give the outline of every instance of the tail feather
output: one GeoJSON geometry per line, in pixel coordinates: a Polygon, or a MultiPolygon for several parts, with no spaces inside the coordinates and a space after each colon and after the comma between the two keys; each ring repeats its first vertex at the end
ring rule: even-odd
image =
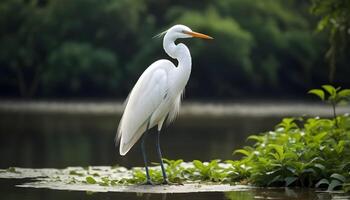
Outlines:
{"type": "MultiPolygon", "coordinates": [[[[136,132],[131,135],[133,135],[131,139],[128,141],[124,141],[122,136],[121,136],[120,140],[119,151],[120,155],[124,156],[133,146],[139,139],[142,135],[147,129],[147,124],[145,124],[141,126],[136,132]]],[[[123,134],[119,134],[121,135],[123,134]]]]}

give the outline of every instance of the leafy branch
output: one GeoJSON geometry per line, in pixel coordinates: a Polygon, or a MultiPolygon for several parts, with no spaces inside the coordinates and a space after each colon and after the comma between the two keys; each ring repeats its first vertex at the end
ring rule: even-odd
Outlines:
{"type": "Polygon", "coordinates": [[[341,103],[347,103],[350,99],[350,89],[341,89],[341,87],[337,87],[337,88],[331,85],[322,85],[322,89],[312,89],[308,91],[309,94],[313,94],[317,96],[323,101],[330,103],[332,105],[333,115],[334,121],[335,119],[336,126],[338,126],[337,117],[336,106],[341,103]]]}

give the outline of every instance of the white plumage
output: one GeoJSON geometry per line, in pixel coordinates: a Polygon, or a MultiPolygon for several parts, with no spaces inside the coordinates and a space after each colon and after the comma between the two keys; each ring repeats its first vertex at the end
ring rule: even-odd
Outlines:
{"type": "Polygon", "coordinates": [[[182,93],[188,81],[191,71],[191,56],[187,46],[181,43],[175,45],[175,40],[179,38],[202,37],[200,38],[212,39],[211,37],[198,33],[194,32],[189,28],[183,25],[175,25],[165,32],[163,43],[164,49],[169,56],[178,60],[177,68],[171,61],[163,59],[156,61],[147,68],[140,77],[130,93],[126,102],[126,106],[121,120],[119,124],[118,131],[116,138],[116,143],[120,142],[119,150],[121,155],[125,155],[139,139],[145,131],[157,125],[160,132],[166,117],[170,123],[176,116],[180,108],[182,93]]]}
{"type": "Polygon", "coordinates": [[[169,92],[170,87],[169,80],[169,72],[175,69],[175,67],[169,60],[159,60],[146,69],[146,70],[141,76],[132,90],[127,101],[123,116],[119,125],[118,133],[118,137],[120,137],[120,154],[124,156],[138,140],[146,130],[148,125],[149,129],[158,124],[158,130],[160,130],[167,114],[172,111],[173,115],[179,111],[177,110],[172,110],[171,111],[171,107],[179,109],[179,106],[170,106],[175,104],[176,99],[172,98],[173,97],[169,92]]]}

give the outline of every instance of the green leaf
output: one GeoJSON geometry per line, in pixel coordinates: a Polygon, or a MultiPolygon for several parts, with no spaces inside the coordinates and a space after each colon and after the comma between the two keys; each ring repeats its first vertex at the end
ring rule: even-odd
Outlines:
{"type": "Polygon", "coordinates": [[[281,175],[277,175],[279,176],[276,176],[266,184],[269,185],[270,185],[275,182],[279,181],[279,180],[281,177],[281,175]]]}
{"type": "Polygon", "coordinates": [[[315,184],[315,187],[318,188],[322,185],[327,184],[325,185],[329,185],[329,181],[326,179],[324,178],[322,179],[315,184]]]}
{"type": "Polygon", "coordinates": [[[184,162],[183,159],[179,159],[175,161],[175,165],[178,165],[184,162]]]}
{"type": "Polygon", "coordinates": [[[318,22],[317,27],[317,31],[319,31],[319,32],[324,30],[327,26],[329,23],[329,16],[326,16],[318,22]]]}
{"type": "Polygon", "coordinates": [[[262,142],[263,141],[263,137],[262,136],[252,135],[248,137],[247,140],[256,140],[258,142],[262,142]]]}
{"type": "Polygon", "coordinates": [[[334,96],[336,93],[336,89],[331,85],[322,85],[322,88],[328,92],[330,94],[328,95],[334,96]]]}
{"type": "Polygon", "coordinates": [[[81,173],[74,170],[71,170],[69,173],[69,175],[84,176],[84,173],[81,173]]]}
{"type": "Polygon", "coordinates": [[[336,146],[335,149],[338,154],[342,153],[344,149],[345,145],[345,141],[344,140],[340,140],[336,146]]]}
{"type": "Polygon", "coordinates": [[[93,177],[90,176],[86,177],[86,182],[90,184],[96,184],[97,181],[96,181],[93,177]]]}
{"type": "Polygon", "coordinates": [[[330,184],[329,185],[327,190],[330,191],[332,191],[336,188],[342,186],[342,183],[338,180],[332,180],[330,184]]]}
{"type": "Polygon", "coordinates": [[[275,160],[280,160],[280,158],[279,154],[275,153],[270,153],[267,155],[271,155],[275,160]]]}
{"type": "Polygon", "coordinates": [[[344,183],[346,180],[346,178],[342,175],[335,173],[333,173],[330,177],[338,180],[344,183]]]}
{"type": "Polygon", "coordinates": [[[193,162],[192,162],[195,167],[201,170],[205,167],[203,163],[201,161],[197,160],[193,160],[193,162]]]}
{"type": "Polygon", "coordinates": [[[297,180],[299,179],[296,177],[287,177],[284,179],[286,183],[285,186],[287,187],[293,183],[297,180]]]}
{"type": "Polygon", "coordinates": [[[309,169],[305,169],[301,172],[304,174],[312,173],[313,174],[317,174],[315,170],[311,168],[307,168],[309,169]]]}
{"type": "Polygon", "coordinates": [[[8,172],[17,173],[16,168],[14,167],[11,167],[7,168],[7,170],[8,172]]]}
{"type": "Polygon", "coordinates": [[[339,93],[338,91],[338,96],[342,98],[345,98],[350,97],[350,89],[345,89],[341,90],[339,93]]]}
{"type": "Polygon", "coordinates": [[[313,137],[313,140],[318,143],[322,141],[321,140],[329,133],[327,132],[322,132],[313,137]]]}
{"type": "Polygon", "coordinates": [[[277,153],[279,157],[279,160],[283,160],[285,156],[284,155],[284,150],[282,145],[272,144],[267,145],[271,148],[273,148],[277,153]]]}
{"type": "Polygon", "coordinates": [[[212,160],[208,165],[209,168],[216,167],[218,166],[218,162],[221,160],[212,160]]]}
{"type": "Polygon", "coordinates": [[[325,166],[321,164],[317,163],[313,166],[321,170],[322,171],[324,171],[325,170],[325,166]]]}
{"type": "Polygon", "coordinates": [[[237,149],[239,150],[235,150],[233,153],[233,154],[240,153],[247,156],[247,157],[251,155],[251,152],[248,151],[244,149],[237,149]]]}
{"type": "Polygon", "coordinates": [[[102,186],[108,186],[110,185],[106,182],[100,182],[99,185],[102,186]]]}
{"type": "Polygon", "coordinates": [[[324,91],[323,91],[319,89],[313,89],[307,92],[310,94],[313,94],[317,96],[322,100],[325,100],[325,96],[324,91]]]}

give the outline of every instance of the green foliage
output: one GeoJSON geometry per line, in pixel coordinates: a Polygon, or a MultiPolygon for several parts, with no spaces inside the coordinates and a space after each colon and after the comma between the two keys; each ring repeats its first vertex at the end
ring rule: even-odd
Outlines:
{"type": "Polygon", "coordinates": [[[350,1],[346,0],[311,0],[312,3],[311,12],[315,15],[320,17],[317,27],[317,31],[323,31],[328,30],[328,34],[330,46],[326,54],[326,57],[329,61],[330,70],[329,77],[329,81],[332,83],[335,77],[335,73],[337,66],[342,65],[339,62],[343,56],[346,60],[348,54],[350,50],[350,39],[349,35],[350,21],[350,1]]]}
{"type": "MultiPolygon", "coordinates": [[[[131,179],[127,179],[126,178],[125,183],[130,184],[142,184],[146,182],[146,175],[144,170],[138,169],[134,169],[133,172],[133,178],[131,179]]],[[[156,184],[161,184],[163,181],[163,177],[161,171],[162,170],[152,169],[154,168],[149,168],[149,172],[151,179],[152,177],[152,182],[156,184]]]]}
{"type": "Polygon", "coordinates": [[[350,89],[341,89],[341,87],[339,87],[335,88],[334,86],[330,85],[322,85],[323,90],[321,89],[313,89],[307,92],[310,94],[313,94],[319,97],[322,101],[326,101],[332,105],[333,112],[333,116],[337,127],[337,119],[336,106],[339,104],[345,104],[349,102],[350,100],[350,89]],[[325,93],[326,90],[326,95],[325,93]]]}
{"type": "Polygon", "coordinates": [[[78,172],[75,170],[71,170],[69,173],[69,175],[83,176],[84,176],[84,174],[80,172],[78,172]]]}
{"type": "Polygon", "coordinates": [[[323,85],[322,88],[324,89],[313,89],[308,92],[308,93],[313,94],[317,96],[322,100],[326,100],[329,102],[334,102],[335,104],[342,103],[340,102],[344,103],[350,100],[350,89],[341,89],[341,87],[339,87],[335,88],[334,86],[330,85],[323,85]],[[325,95],[325,90],[328,93],[326,94],[325,95]]]}
{"type": "MultiPolygon", "coordinates": [[[[248,139],[256,142],[252,145],[234,151],[235,154],[243,154],[242,158],[238,160],[228,160],[223,163],[218,160],[213,160],[209,162],[204,162],[197,160],[192,161],[192,163],[185,163],[181,160],[172,160],[164,159],[170,182],[175,183],[200,182],[213,182],[234,184],[238,182],[242,184],[252,184],[260,186],[285,186],[289,187],[294,186],[324,188],[330,191],[338,189],[349,190],[350,178],[350,117],[347,115],[337,117],[338,127],[334,119],[310,118],[285,118],[276,126],[274,130],[258,135],[252,135],[248,139]]],[[[143,170],[138,169],[133,172],[133,178],[126,181],[125,183],[142,183],[147,179],[143,170]]],[[[157,183],[162,183],[161,169],[151,168],[150,173],[153,180],[157,183]]]]}
{"type": "MultiPolygon", "coordinates": [[[[304,71],[308,71],[308,66],[311,60],[316,60],[318,52],[316,47],[315,39],[311,37],[307,27],[309,22],[306,18],[303,18],[290,8],[294,6],[285,1],[273,0],[262,1],[246,0],[225,1],[218,1],[219,10],[226,16],[229,16],[238,21],[242,28],[251,34],[254,44],[251,50],[250,55],[254,70],[253,69],[254,78],[250,82],[255,83],[254,87],[281,87],[281,83],[289,82],[289,84],[300,84],[300,77],[295,76],[300,70],[304,71]],[[283,73],[289,73],[288,77],[283,73]],[[285,55],[283,52],[289,52],[285,55]],[[285,79],[282,82],[281,78],[285,79]],[[289,62],[284,61],[289,60],[289,62]]],[[[303,9],[303,4],[299,4],[298,9],[303,9]]],[[[308,80],[307,74],[306,76],[303,80],[308,80]]]]}
{"type": "Polygon", "coordinates": [[[86,93],[91,90],[96,92],[98,87],[101,93],[106,92],[110,92],[116,89],[120,81],[120,73],[116,67],[117,65],[117,60],[113,53],[107,50],[103,49],[94,48],[88,44],[82,43],[64,43],[57,50],[53,51],[48,59],[48,63],[50,70],[47,70],[43,75],[43,82],[46,86],[47,94],[51,91],[59,91],[62,93],[70,94],[79,93],[83,91],[86,93]]]}
{"type": "Polygon", "coordinates": [[[191,163],[193,163],[194,167],[187,170],[190,172],[191,175],[189,176],[195,180],[218,182],[219,182],[223,181],[226,176],[226,174],[224,170],[219,165],[219,161],[221,160],[213,160],[208,163],[204,163],[198,160],[195,160],[191,163]]]}
{"type": "Polygon", "coordinates": [[[150,19],[141,17],[145,11],[144,1],[126,0],[119,1],[101,0],[51,0],[47,1],[27,0],[5,0],[0,2],[0,24],[3,28],[0,34],[0,75],[8,91],[14,91],[18,90],[21,96],[32,96],[38,93],[45,96],[67,96],[80,95],[99,96],[109,94],[114,94],[116,90],[121,88],[121,79],[125,60],[120,60],[119,57],[127,58],[138,45],[138,40],[133,39],[141,29],[137,28],[142,24],[146,27],[152,27],[150,22],[141,21],[150,19]]]}
{"type": "MultiPolygon", "coordinates": [[[[333,119],[319,118],[284,118],[280,123],[276,125],[274,130],[257,135],[250,135],[247,140],[253,140],[254,144],[234,151],[233,154],[242,154],[242,158],[238,160],[229,160],[223,163],[218,160],[213,160],[209,162],[204,162],[197,160],[192,161],[191,165],[184,163],[187,167],[183,165],[183,160],[174,161],[165,159],[166,169],[171,181],[179,183],[198,181],[202,182],[237,183],[246,184],[248,183],[260,186],[284,186],[288,187],[293,186],[325,188],[329,191],[340,189],[348,191],[350,187],[350,116],[347,114],[341,116],[337,116],[333,119]]],[[[323,85],[322,87],[327,93],[319,89],[310,90],[309,93],[313,94],[319,97],[323,100],[329,100],[337,102],[344,98],[348,98],[349,93],[347,89],[335,88],[329,85],[323,85]]],[[[134,174],[131,182],[136,182],[145,181],[145,174],[137,169],[134,174]]],[[[160,170],[156,171],[152,169],[150,172],[156,181],[160,182],[162,178],[160,170]]]]}
{"type": "Polygon", "coordinates": [[[8,167],[6,171],[13,173],[20,173],[18,172],[17,172],[15,167],[9,167],[9,169],[8,167]]]}
{"type": "Polygon", "coordinates": [[[97,182],[93,177],[89,176],[87,177],[86,178],[86,182],[89,184],[96,184],[97,182]]]}
{"type": "Polygon", "coordinates": [[[243,158],[235,163],[235,166],[243,164],[250,167],[248,178],[250,182],[263,186],[298,186],[321,187],[328,187],[329,190],[345,187],[350,180],[350,175],[348,172],[350,160],[350,116],[337,116],[338,126],[335,126],[335,120],[315,118],[303,119],[297,119],[289,118],[283,119],[281,123],[277,125],[275,130],[259,135],[249,137],[257,142],[252,146],[234,152],[243,154],[243,158]]]}
{"type": "Polygon", "coordinates": [[[184,162],[183,161],[182,159],[177,160],[173,160],[163,159],[163,160],[166,164],[167,165],[166,169],[167,177],[168,175],[168,180],[173,183],[181,183],[185,180],[184,175],[185,171],[183,170],[186,169],[182,166],[180,165],[184,162]]]}
{"type": "MultiPolygon", "coordinates": [[[[150,39],[156,34],[176,23],[186,24],[195,30],[205,32],[216,39],[207,43],[197,39],[184,41],[190,47],[193,59],[193,71],[189,88],[193,97],[202,97],[207,96],[225,98],[231,98],[242,94],[249,95],[270,91],[274,95],[295,93],[323,81],[327,75],[320,60],[326,41],[322,34],[316,36],[312,34],[314,19],[308,12],[309,4],[295,1],[271,0],[258,1],[252,0],[243,0],[195,1],[191,2],[179,1],[168,1],[160,3],[155,1],[133,0],[49,0],[45,1],[31,0],[2,0],[0,4],[0,25],[3,29],[0,33],[0,83],[1,95],[54,97],[63,96],[110,96],[125,97],[141,73],[156,59],[167,58],[162,48],[160,39],[150,39]]],[[[344,85],[349,84],[347,60],[337,60],[339,75],[338,83],[344,85]]],[[[328,7],[325,3],[323,10],[328,7]]],[[[322,15],[323,11],[316,11],[322,15]]]]}

